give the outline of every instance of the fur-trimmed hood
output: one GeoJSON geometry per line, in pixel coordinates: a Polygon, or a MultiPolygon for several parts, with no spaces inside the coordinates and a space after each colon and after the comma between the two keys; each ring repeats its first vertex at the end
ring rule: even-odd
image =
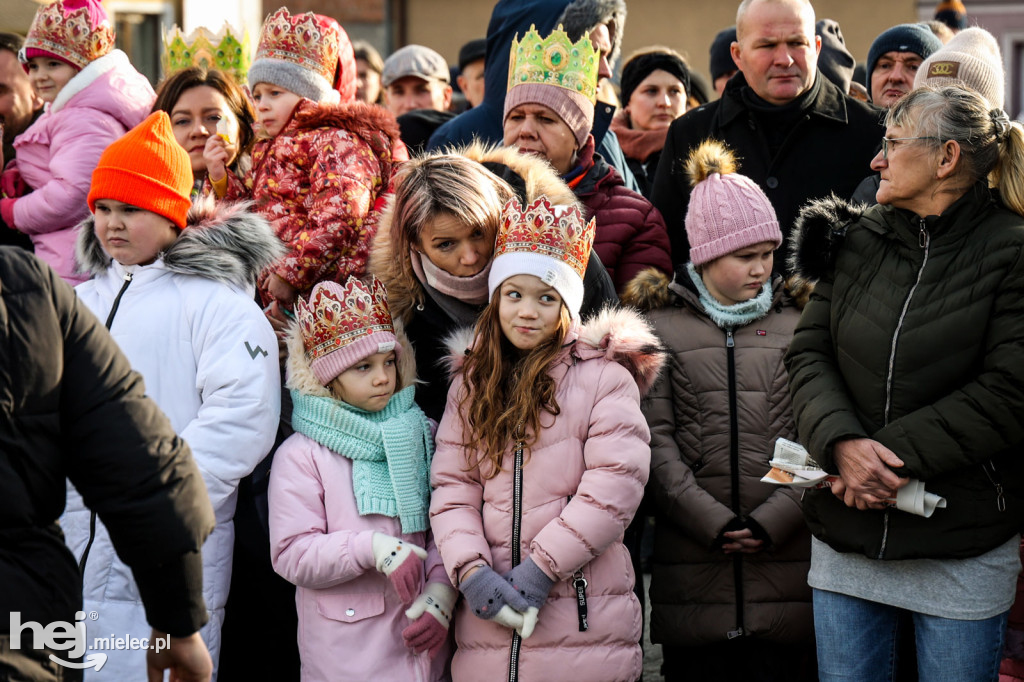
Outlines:
{"type": "MultiPolygon", "coordinates": [[[[382,213],[378,229],[370,250],[367,271],[374,274],[384,283],[388,293],[390,310],[394,318],[408,322],[416,306],[422,302],[424,294],[423,287],[413,273],[408,252],[395,254],[396,232],[402,228],[394,224],[393,211],[393,202],[390,197],[382,213]]],[[[526,201],[531,202],[544,194],[557,204],[579,206],[578,200],[573,192],[558,176],[546,161],[536,156],[520,154],[516,148],[490,145],[475,142],[466,147],[452,151],[438,152],[431,155],[458,154],[480,163],[495,163],[505,165],[521,177],[525,183],[526,201]]]]}
{"type": "MultiPolygon", "coordinates": [[[[237,203],[217,202],[211,197],[197,199],[188,213],[186,227],[175,241],[161,256],[165,268],[171,272],[197,276],[245,288],[254,284],[260,272],[282,257],[286,250],[266,220],[251,210],[248,202],[237,203]]],[[[81,224],[76,243],[76,258],[80,272],[96,276],[106,271],[110,266],[112,259],[103,249],[95,230],[95,219],[91,217],[81,224]]]]}
{"type": "Polygon", "coordinates": [[[612,44],[612,50],[608,57],[609,66],[614,67],[621,52],[622,37],[626,20],[627,8],[624,0],[573,0],[563,11],[556,24],[561,24],[572,40],[578,40],[601,24],[609,24],[612,44]]]}
{"type": "MultiPolygon", "coordinates": [[[[330,390],[321,383],[314,374],[310,362],[306,359],[300,324],[296,322],[289,328],[287,340],[288,357],[286,363],[286,373],[285,386],[307,395],[318,397],[332,397],[330,390]]],[[[416,380],[416,368],[415,355],[400,321],[394,320],[396,339],[401,348],[397,361],[398,377],[403,388],[413,385],[416,380]]]]}
{"type": "MultiPolygon", "coordinates": [[[[678,300],[683,301],[699,311],[703,310],[699,295],[683,269],[677,270],[675,277],[670,278],[657,268],[649,268],[642,271],[627,284],[621,296],[621,304],[633,307],[644,313],[666,307],[678,300]],[[686,278],[684,282],[676,281],[681,276],[686,278]]],[[[788,280],[784,283],[781,275],[773,274],[771,282],[773,291],[773,304],[777,305],[792,298],[788,280]]]]}
{"type": "Polygon", "coordinates": [[[859,221],[867,207],[863,204],[851,203],[833,194],[827,197],[811,201],[802,207],[791,232],[786,265],[792,275],[812,284],[828,273],[834,263],[835,257],[844,240],[847,230],[852,223],[859,221]]]}
{"type": "MultiPolygon", "coordinates": [[[[635,309],[608,306],[581,325],[574,325],[567,338],[562,359],[568,361],[601,358],[620,364],[628,370],[637,382],[641,395],[645,395],[657,378],[666,359],[665,350],[648,322],[635,309]]],[[[452,375],[461,370],[466,356],[474,343],[474,329],[464,328],[455,331],[444,340],[448,350],[447,365],[452,375]]]]}

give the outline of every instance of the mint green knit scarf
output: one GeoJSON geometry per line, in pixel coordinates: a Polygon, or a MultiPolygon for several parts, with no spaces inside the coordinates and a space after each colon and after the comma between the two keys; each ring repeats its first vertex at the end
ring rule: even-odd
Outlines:
{"type": "Polygon", "coordinates": [[[394,394],[384,409],[378,412],[368,412],[333,398],[312,396],[292,389],[293,408],[292,423],[294,429],[334,452],[353,461],[353,485],[359,515],[378,514],[400,518],[403,533],[421,532],[428,528],[429,485],[428,470],[433,451],[433,440],[428,419],[419,407],[414,404],[415,387],[410,386],[394,394]]]}
{"type": "Polygon", "coordinates": [[[696,272],[693,262],[687,264],[687,270],[692,281],[697,289],[700,301],[710,319],[718,326],[723,329],[736,329],[751,323],[765,316],[771,308],[773,297],[771,278],[765,283],[757,296],[747,301],[725,306],[712,296],[706,287],[700,274],[696,272]]]}

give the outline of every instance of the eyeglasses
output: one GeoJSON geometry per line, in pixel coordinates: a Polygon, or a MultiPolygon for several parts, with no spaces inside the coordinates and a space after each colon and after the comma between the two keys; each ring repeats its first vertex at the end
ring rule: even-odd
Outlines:
{"type": "Polygon", "coordinates": [[[900,141],[908,141],[928,139],[933,140],[939,140],[940,138],[933,136],[920,136],[916,137],[894,138],[882,137],[882,151],[883,159],[887,160],[888,158],[890,143],[894,143],[900,141]]]}

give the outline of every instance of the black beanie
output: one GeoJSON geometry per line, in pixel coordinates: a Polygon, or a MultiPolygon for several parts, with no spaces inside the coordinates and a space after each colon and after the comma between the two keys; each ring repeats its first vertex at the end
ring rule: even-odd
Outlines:
{"type": "Polygon", "coordinates": [[[678,55],[660,51],[654,51],[635,55],[624,65],[621,78],[620,93],[620,100],[623,106],[628,105],[631,96],[640,83],[654,71],[659,69],[667,72],[680,80],[687,95],[689,95],[691,86],[689,69],[684,60],[678,55]]]}
{"type": "Polygon", "coordinates": [[[731,55],[731,45],[737,38],[736,26],[732,26],[721,31],[716,35],[710,47],[710,74],[713,81],[730,72],[736,71],[737,67],[731,55]]]}
{"type": "Polygon", "coordinates": [[[845,46],[845,42],[838,23],[830,19],[820,19],[816,25],[816,33],[821,39],[821,48],[817,60],[818,71],[830,81],[838,86],[844,94],[849,92],[856,64],[855,59],[845,46]]]}
{"type": "Polygon", "coordinates": [[[869,90],[873,71],[879,58],[890,51],[901,52],[909,52],[919,55],[922,59],[926,59],[934,52],[942,47],[942,43],[926,25],[919,23],[912,24],[902,24],[891,27],[879,35],[872,44],[869,50],[866,66],[866,83],[869,90]]]}

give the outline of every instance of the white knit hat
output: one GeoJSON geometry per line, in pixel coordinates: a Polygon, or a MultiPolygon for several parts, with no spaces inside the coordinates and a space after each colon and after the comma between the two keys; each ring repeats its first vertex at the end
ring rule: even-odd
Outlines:
{"type": "Polygon", "coordinates": [[[1002,58],[998,44],[992,34],[979,27],[971,27],[958,32],[949,42],[926,59],[919,68],[915,76],[914,87],[930,86],[965,85],[975,90],[984,97],[992,108],[1004,108],[1005,77],[1002,58]]]}

